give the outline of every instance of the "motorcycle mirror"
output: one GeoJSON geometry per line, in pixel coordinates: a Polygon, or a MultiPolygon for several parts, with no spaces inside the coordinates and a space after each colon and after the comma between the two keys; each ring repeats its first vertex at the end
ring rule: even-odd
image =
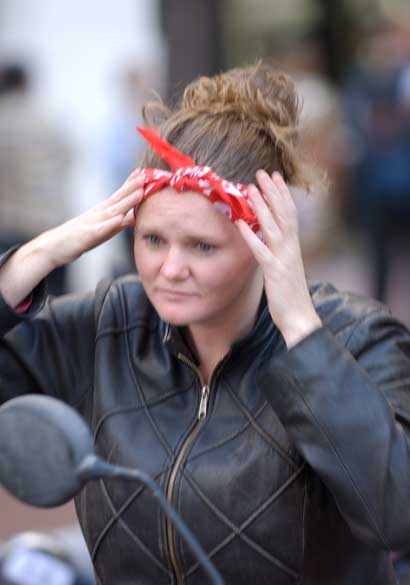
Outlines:
{"type": "Polygon", "coordinates": [[[52,397],[39,395],[26,395],[9,400],[0,409],[0,482],[7,490],[21,501],[37,507],[51,507],[63,504],[69,500],[83,487],[85,480],[78,471],[85,458],[94,455],[94,444],[90,429],[82,417],[74,410],[62,402],[52,397]]]}
{"type": "Polygon", "coordinates": [[[99,458],[95,453],[93,438],[87,423],[75,410],[63,402],[52,397],[32,394],[14,398],[4,404],[0,409],[0,483],[12,494],[20,500],[36,507],[51,507],[63,504],[77,494],[88,481],[100,478],[120,478],[132,481],[139,480],[147,486],[177,530],[184,539],[213,583],[217,585],[223,585],[223,579],[195,537],[162,493],[155,481],[145,471],[112,465],[99,458]]]}

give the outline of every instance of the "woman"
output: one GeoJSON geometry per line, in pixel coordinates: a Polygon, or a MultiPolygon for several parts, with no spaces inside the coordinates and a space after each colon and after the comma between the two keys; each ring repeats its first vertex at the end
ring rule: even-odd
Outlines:
{"type": "MultiPolygon", "coordinates": [[[[144,468],[154,477],[195,534],[228,583],[343,585],[396,583],[388,551],[407,547],[410,537],[410,516],[408,511],[410,334],[382,305],[340,292],[328,285],[307,285],[299,246],[296,211],[286,184],[308,183],[297,145],[298,102],[290,79],[260,64],[191,83],[174,112],[163,110],[157,128],[164,141],[154,132],[142,131],[155,150],[149,148],[143,170],[134,172],[119,191],[95,208],[2,257],[0,273],[1,315],[0,389],[2,401],[23,392],[47,392],[73,404],[92,426],[98,453],[112,462],[144,468]],[[43,280],[50,270],[71,261],[135,222],[135,261],[140,279],[132,276],[98,286],[95,294],[46,299],[43,280]]],[[[143,487],[101,482],[88,485],[76,499],[76,507],[100,585],[195,583],[205,582],[195,559],[143,487]]]]}

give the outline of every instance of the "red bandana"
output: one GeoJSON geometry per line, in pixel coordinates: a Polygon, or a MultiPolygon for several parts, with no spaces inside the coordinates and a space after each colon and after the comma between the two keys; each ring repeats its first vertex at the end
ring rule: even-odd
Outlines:
{"type": "Polygon", "coordinates": [[[145,138],[160,157],[169,164],[171,171],[150,168],[140,171],[144,177],[144,199],[169,186],[178,192],[189,191],[196,191],[210,200],[216,208],[233,222],[239,219],[244,220],[257,235],[262,239],[258,221],[253,211],[251,202],[248,196],[248,187],[239,183],[234,183],[221,178],[207,166],[197,166],[191,158],[179,151],[159,135],[154,129],[137,127],[138,132],[145,138]]]}

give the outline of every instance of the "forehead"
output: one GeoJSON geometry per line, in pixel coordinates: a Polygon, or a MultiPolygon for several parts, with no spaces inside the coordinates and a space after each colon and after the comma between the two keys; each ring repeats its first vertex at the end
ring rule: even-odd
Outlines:
{"type": "Polygon", "coordinates": [[[171,188],[166,188],[145,200],[138,209],[136,220],[136,229],[175,229],[181,232],[195,230],[202,233],[205,229],[207,233],[217,236],[230,235],[237,230],[232,223],[218,211],[214,207],[204,196],[193,191],[178,193],[171,188]]]}

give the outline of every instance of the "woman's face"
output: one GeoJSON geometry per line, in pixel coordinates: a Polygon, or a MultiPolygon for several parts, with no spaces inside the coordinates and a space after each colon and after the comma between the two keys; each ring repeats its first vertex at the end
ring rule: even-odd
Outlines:
{"type": "Polygon", "coordinates": [[[136,266],[144,288],[151,302],[162,319],[172,324],[181,326],[218,323],[244,306],[254,292],[258,269],[256,262],[236,227],[218,211],[201,195],[194,192],[174,193],[170,187],[145,200],[137,212],[134,250],[136,266]]]}

